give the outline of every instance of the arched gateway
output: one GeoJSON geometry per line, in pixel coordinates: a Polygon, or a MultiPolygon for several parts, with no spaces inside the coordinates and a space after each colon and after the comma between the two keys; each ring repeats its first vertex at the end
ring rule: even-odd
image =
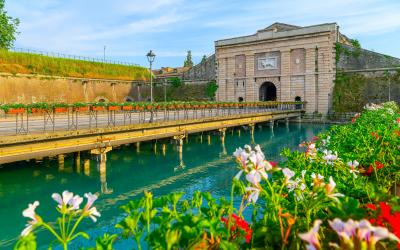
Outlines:
{"type": "Polygon", "coordinates": [[[259,93],[259,100],[262,101],[276,101],[277,99],[277,90],[275,85],[271,82],[265,82],[260,86],[259,93]]]}

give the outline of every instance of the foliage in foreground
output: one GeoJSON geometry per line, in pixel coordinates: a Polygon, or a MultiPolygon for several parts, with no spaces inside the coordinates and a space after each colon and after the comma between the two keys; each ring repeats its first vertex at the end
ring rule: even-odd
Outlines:
{"type": "MultiPolygon", "coordinates": [[[[230,199],[221,198],[217,199],[208,193],[196,192],[190,199],[182,199],[182,193],[172,193],[166,196],[155,198],[147,191],[142,199],[132,201],[121,207],[125,217],[115,226],[121,230],[119,235],[106,235],[96,240],[96,249],[111,249],[114,242],[119,238],[131,238],[135,242],[132,248],[171,249],[335,249],[400,249],[400,212],[398,187],[399,177],[399,155],[400,117],[398,107],[393,102],[382,105],[368,106],[364,113],[356,115],[351,124],[334,127],[327,132],[318,136],[311,142],[305,142],[300,145],[306,148],[305,152],[283,150],[286,161],[279,164],[267,161],[259,146],[239,148],[234,153],[239,171],[232,182],[230,199]],[[239,199],[240,206],[234,206],[234,198],[239,199]]],[[[42,225],[37,218],[38,223],[31,223],[33,231],[20,239],[15,249],[36,249],[36,240],[33,232],[42,225]]],[[[65,217],[69,216],[69,208],[73,207],[72,213],[83,216],[85,210],[74,206],[77,200],[72,197],[64,201],[66,212],[65,217]]],[[[59,241],[67,248],[68,239],[59,241]]]]}

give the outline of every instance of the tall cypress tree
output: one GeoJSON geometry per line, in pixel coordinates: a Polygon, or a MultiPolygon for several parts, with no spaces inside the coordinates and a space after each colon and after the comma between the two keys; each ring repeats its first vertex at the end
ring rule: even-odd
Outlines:
{"type": "Polygon", "coordinates": [[[191,52],[191,51],[190,49],[187,53],[186,59],[185,59],[184,63],[184,67],[192,67],[193,65],[192,57],[191,52]]]}

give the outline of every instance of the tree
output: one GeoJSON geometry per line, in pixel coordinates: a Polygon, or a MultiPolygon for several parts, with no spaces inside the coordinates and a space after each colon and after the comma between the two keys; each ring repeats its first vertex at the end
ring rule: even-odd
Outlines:
{"type": "Polygon", "coordinates": [[[207,56],[205,55],[203,55],[201,62],[201,64],[205,63],[207,59],[207,56]]]}
{"type": "Polygon", "coordinates": [[[8,15],[4,8],[5,6],[5,0],[0,0],[0,49],[8,49],[12,47],[16,38],[17,33],[17,28],[20,22],[18,18],[14,18],[9,16],[8,15]]]}
{"type": "Polygon", "coordinates": [[[186,59],[185,59],[184,63],[184,67],[191,67],[193,66],[192,55],[190,49],[187,53],[186,59]]]}

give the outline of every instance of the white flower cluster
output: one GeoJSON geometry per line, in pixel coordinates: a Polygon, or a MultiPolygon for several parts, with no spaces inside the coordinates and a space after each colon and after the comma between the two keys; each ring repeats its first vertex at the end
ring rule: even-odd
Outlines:
{"type": "Polygon", "coordinates": [[[273,170],[273,166],[269,162],[265,160],[265,156],[261,149],[259,145],[255,146],[253,151],[250,145],[245,145],[244,149],[238,148],[233,154],[236,158],[241,170],[236,174],[235,178],[239,180],[244,171],[246,175],[246,180],[252,185],[245,190],[250,193],[248,199],[249,202],[256,202],[258,198],[260,191],[260,183],[263,179],[267,181],[268,177],[267,171],[273,170]]]}
{"type": "MultiPolygon", "coordinates": [[[[287,168],[281,169],[285,177],[286,188],[287,188],[289,192],[294,192],[294,195],[298,202],[305,199],[305,193],[304,191],[308,188],[307,184],[305,180],[306,170],[301,171],[301,178],[297,178],[293,180],[291,179],[296,175],[293,171],[287,168]]],[[[324,182],[324,176],[317,174],[313,172],[311,175],[312,181],[311,186],[314,188],[319,188],[321,187],[325,189],[326,194],[329,198],[336,199],[343,196],[343,194],[335,193],[336,184],[331,175],[329,178],[329,182],[327,183],[324,182]]],[[[316,195],[312,191],[311,196],[316,195]]]]}
{"type": "MultiPolygon", "coordinates": [[[[96,207],[92,207],[93,203],[97,199],[97,195],[89,193],[83,194],[87,198],[87,202],[82,210],[79,208],[81,203],[83,202],[83,198],[78,195],[74,196],[73,192],[65,191],[61,195],[57,193],[53,193],[52,197],[58,204],[58,211],[63,214],[77,213],[81,213],[85,216],[89,216],[96,223],[97,217],[101,216],[96,207]]],[[[22,231],[21,235],[24,236],[28,235],[33,229],[34,226],[39,224],[43,221],[40,216],[36,214],[35,209],[39,206],[39,202],[35,201],[33,204],[29,204],[27,209],[22,212],[23,216],[31,219],[26,226],[26,228],[22,231]]]]}

